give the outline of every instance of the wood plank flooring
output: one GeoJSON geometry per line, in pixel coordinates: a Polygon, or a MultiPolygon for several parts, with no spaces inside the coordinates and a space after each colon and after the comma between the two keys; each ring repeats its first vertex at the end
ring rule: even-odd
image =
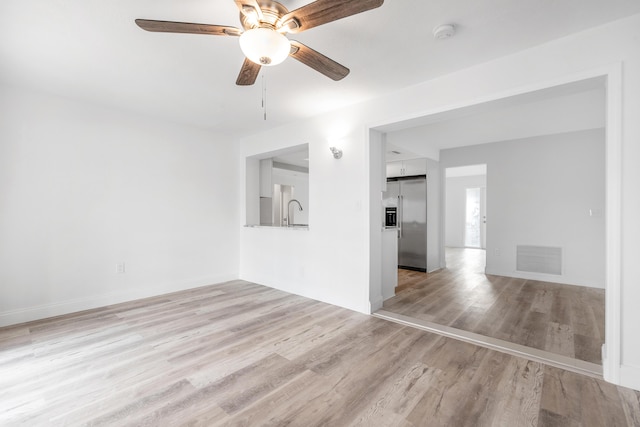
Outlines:
{"type": "Polygon", "coordinates": [[[55,426],[97,425],[130,426],[160,425],[227,426],[640,426],[640,393],[555,368],[247,282],[235,281],[221,284],[0,329],[0,425],[55,426]]]}
{"type": "Polygon", "coordinates": [[[399,269],[399,287],[403,290],[384,302],[384,310],[435,323],[598,364],[602,364],[601,347],[604,342],[604,290],[591,288],[488,275],[484,275],[484,251],[477,249],[457,249],[447,248],[447,268],[429,274],[399,269]]]}

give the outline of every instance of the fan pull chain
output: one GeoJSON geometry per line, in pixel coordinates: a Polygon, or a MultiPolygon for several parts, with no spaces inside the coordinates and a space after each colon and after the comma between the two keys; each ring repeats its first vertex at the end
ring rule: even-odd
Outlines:
{"type": "Polygon", "coordinates": [[[266,122],[267,118],[267,97],[266,82],[265,75],[263,72],[262,77],[262,102],[263,114],[263,118],[266,122]]]}

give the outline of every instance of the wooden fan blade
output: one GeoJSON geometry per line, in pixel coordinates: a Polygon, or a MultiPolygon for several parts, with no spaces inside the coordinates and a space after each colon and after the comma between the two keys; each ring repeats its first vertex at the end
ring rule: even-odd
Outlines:
{"type": "Polygon", "coordinates": [[[262,11],[257,1],[258,0],[234,0],[238,8],[243,15],[248,16],[251,14],[255,14],[256,19],[257,17],[258,22],[263,19],[262,11]]]}
{"type": "Polygon", "coordinates": [[[216,35],[239,36],[242,32],[238,28],[226,26],[191,23],[164,21],[140,19],[136,19],[135,22],[139,27],[147,31],[156,32],[182,33],[216,35]]]}
{"type": "Polygon", "coordinates": [[[283,27],[287,27],[287,21],[294,21],[298,25],[288,25],[288,32],[294,33],[298,33],[320,25],[373,9],[382,5],[384,0],[318,0],[290,12],[285,15],[279,20],[283,27]]]}
{"type": "Polygon", "coordinates": [[[350,71],[349,69],[327,57],[303,44],[295,40],[291,40],[291,49],[290,56],[308,66],[330,78],[336,81],[340,80],[348,75],[350,71]]]}
{"type": "Polygon", "coordinates": [[[241,69],[236,82],[237,85],[245,86],[254,84],[260,71],[261,66],[245,58],[244,62],[241,69]]]}

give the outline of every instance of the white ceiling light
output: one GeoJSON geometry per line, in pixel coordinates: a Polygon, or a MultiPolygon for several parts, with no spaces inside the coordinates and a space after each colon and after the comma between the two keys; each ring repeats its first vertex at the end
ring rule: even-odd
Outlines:
{"type": "Polygon", "coordinates": [[[446,39],[452,37],[455,33],[455,26],[452,24],[443,24],[445,25],[440,25],[435,27],[433,30],[433,34],[435,39],[439,40],[440,39],[446,39]]]}
{"type": "Polygon", "coordinates": [[[239,40],[241,49],[245,56],[254,63],[264,66],[271,66],[279,64],[285,60],[290,52],[291,46],[289,40],[282,34],[270,28],[255,28],[246,31],[241,35],[239,40]]]}

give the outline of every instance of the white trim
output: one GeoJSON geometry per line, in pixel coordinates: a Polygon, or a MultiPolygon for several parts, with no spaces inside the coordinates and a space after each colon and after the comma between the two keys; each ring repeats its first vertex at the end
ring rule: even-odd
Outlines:
{"type": "Polygon", "coordinates": [[[383,299],[381,298],[377,299],[376,299],[370,302],[370,306],[369,311],[370,313],[374,313],[379,310],[382,309],[383,305],[383,299]]]}
{"type": "Polygon", "coordinates": [[[632,366],[621,364],[618,371],[619,377],[619,385],[637,390],[640,390],[640,368],[632,366]]]}
{"type": "Polygon", "coordinates": [[[386,183],[386,178],[383,166],[385,156],[384,147],[386,143],[381,132],[372,129],[365,126],[364,130],[365,136],[364,140],[365,144],[364,149],[366,158],[365,163],[367,190],[366,195],[368,208],[368,240],[367,244],[368,254],[368,281],[369,287],[368,292],[369,314],[382,307],[383,302],[382,279],[383,281],[382,266],[383,262],[382,237],[384,231],[383,225],[381,199],[383,187],[386,183]]]}
{"type": "MultiPolygon", "coordinates": [[[[622,212],[621,208],[622,162],[622,62],[609,66],[606,75],[607,92],[606,145],[606,220],[606,274],[605,297],[605,351],[603,351],[603,372],[605,380],[620,385],[621,349],[621,291],[622,287],[621,282],[621,226],[622,212]]],[[[639,388],[639,381],[635,388],[639,388]]]]}
{"type": "Polygon", "coordinates": [[[72,313],[140,299],[158,296],[179,291],[206,286],[238,279],[238,276],[227,276],[208,277],[176,284],[172,284],[159,287],[137,289],[130,291],[111,293],[56,302],[4,312],[0,314],[0,327],[18,324],[72,313]]]}
{"type": "Polygon", "coordinates": [[[591,281],[590,278],[571,276],[530,272],[515,270],[503,270],[487,268],[485,266],[485,274],[489,275],[502,276],[522,279],[527,280],[541,281],[560,284],[581,286],[596,289],[605,289],[606,284],[601,281],[597,282],[591,281]]]}

